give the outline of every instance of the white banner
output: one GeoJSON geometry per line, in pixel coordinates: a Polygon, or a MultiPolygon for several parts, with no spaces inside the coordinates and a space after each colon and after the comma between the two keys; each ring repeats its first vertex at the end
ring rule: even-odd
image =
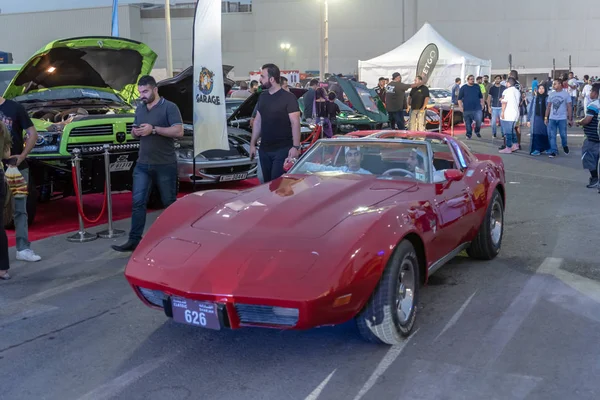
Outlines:
{"type": "Polygon", "coordinates": [[[193,49],[194,81],[194,152],[195,156],[207,150],[218,149],[229,150],[227,129],[222,59],[221,30],[221,0],[198,0],[196,7],[194,26],[193,49]]]}

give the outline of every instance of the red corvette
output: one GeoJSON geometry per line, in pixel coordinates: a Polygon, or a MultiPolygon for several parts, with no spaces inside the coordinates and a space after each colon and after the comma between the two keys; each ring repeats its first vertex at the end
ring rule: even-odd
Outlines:
{"type": "Polygon", "coordinates": [[[245,191],[211,190],[190,194],[170,206],[151,227],[129,261],[124,275],[145,305],[161,310],[178,322],[211,329],[238,328],[250,326],[283,329],[303,329],[344,323],[354,318],[362,336],[370,341],[395,345],[411,332],[415,323],[420,288],[433,272],[464,250],[474,259],[491,260],[501,249],[505,200],[505,174],[502,160],[496,156],[474,154],[463,144],[444,134],[383,131],[364,138],[338,138],[318,141],[285,175],[274,181],[245,191]]]}

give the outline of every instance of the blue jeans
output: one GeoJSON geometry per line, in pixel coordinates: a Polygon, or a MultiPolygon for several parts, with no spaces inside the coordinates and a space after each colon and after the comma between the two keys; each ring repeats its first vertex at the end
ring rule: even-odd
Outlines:
{"type": "Polygon", "coordinates": [[[404,115],[405,117],[405,112],[406,111],[402,110],[400,111],[390,112],[390,115],[392,119],[391,128],[393,129],[404,130],[406,129],[404,115]]]}
{"type": "Polygon", "coordinates": [[[284,147],[279,149],[268,151],[259,148],[259,154],[260,166],[262,171],[264,183],[269,182],[278,178],[285,173],[283,166],[291,148],[289,147],[284,147]]]}
{"type": "MultiPolygon", "coordinates": [[[[27,200],[27,196],[24,197],[14,198],[14,212],[13,216],[14,220],[16,241],[16,247],[17,251],[21,251],[30,249],[30,243],[28,239],[28,225],[27,200]]],[[[27,183],[29,180],[29,168],[20,171],[27,183]]]]}
{"type": "MultiPolygon", "coordinates": [[[[492,117],[491,121],[492,129],[493,136],[496,136],[497,132],[497,124],[499,120],[500,122],[501,111],[501,107],[492,107],[492,117]]],[[[501,127],[501,133],[503,137],[505,135],[504,134],[502,130],[502,124],[501,127]]]]}
{"type": "Polygon", "coordinates": [[[477,111],[463,111],[463,117],[465,122],[466,128],[466,134],[469,139],[472,135],[472,124],[474,120],[476,124],[475,133],[479,135],[481,127],[483,114],[481,109],[477,111]]]}
{"type": "Polygon", "coordinates": [[[506,147],[509,148],[513,146],[513,144],[517,144],[517,137],[516,133],[515,128],[516,121],[509,121],[501,120],[501,129],[503,133],[506,138],[506,147]]]}
{"type": "Polygon", "coordinates": [[[137,163],[134,169],[133,176],[133,189],[131,230],[129,234],[129,239],[137,244],[141,240],[146,221],[147,203],[153,186],[152,183],[155,182],[159,191],[163,205],[166,208],[176,201],[177,193],[177,178],[178,174],[177,163],[170,164],[156,165],[143,164],[137,163]]]}
{"type": "Polygon", "coordinates": [[[548,133],[550,145],[550,152],[558,154],[556,135],[558,129],[563,147],[567,146],[567,120],[557,120],[549,119],[548,126],[548,133]]]}

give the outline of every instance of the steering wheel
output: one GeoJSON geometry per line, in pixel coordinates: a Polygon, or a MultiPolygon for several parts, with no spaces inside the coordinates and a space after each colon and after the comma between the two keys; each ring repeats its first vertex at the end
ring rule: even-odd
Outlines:
{"type": "Polygon", "coordinates": [[[386,176],[387,176],[394,172],[399,172],[404,173],[404,176],[409,176],[407,177],[415,178],[415,174],[412,172],[408,170],[400,168],[394,168],[386,171],[381,175],[386,176]]]}

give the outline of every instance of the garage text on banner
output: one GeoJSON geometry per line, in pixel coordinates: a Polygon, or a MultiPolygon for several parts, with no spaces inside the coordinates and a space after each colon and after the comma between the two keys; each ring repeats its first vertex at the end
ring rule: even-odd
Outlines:
{"type": "Polygon", "coordinates": [[[221,0],[199,0],[196,6],[194,25],[193,57],[194,77],[194,156],[211,149],[220,149],[225,150],[229,149],[227,130],[224,81],[222,62],[221,27],[221,0]]]}

